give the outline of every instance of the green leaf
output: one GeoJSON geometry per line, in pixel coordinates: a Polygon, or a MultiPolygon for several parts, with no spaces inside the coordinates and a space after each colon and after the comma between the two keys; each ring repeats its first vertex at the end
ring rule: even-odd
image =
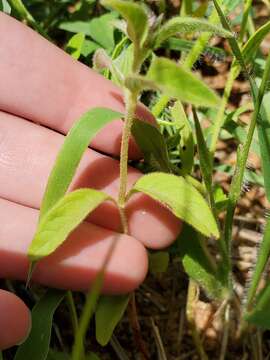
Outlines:
{"type": "Polygon", "coordinates": [[[122,114],[105,108],[96,108],[87,112],[77,121],[69,132],[57,157],[55,164],[48,181],[45,194],[41,205],[40,218],[60,199],[64,196],[70,184],[81,159],[90,142],[95,136],[105,125],[114,120],[122,117],[122,114]]]}
{"type": "Polygon", "coordinates": [[[176,244],[180,252],[184,268],[187,274],[195,281],[200,284],[209,296],[214,299],[222,299],[223,295],[226,291],[224,286],[221,284],[223,283],[216,264],[212,263],[205,249],[205,242],[201,235],[194,230],[193,228],[186,224],[185,224],[176,244]]]}
{"type": "Polygon", "coordinates": [[[66,50],[73,58],[77,60],[80,56],[82,51],[83,45],[85,38],[85,34],[83,33],[78,33],[71,37],[71,38],[67,44],[66,49],[66,50]]]}
{"type": "Polygon", "coordinates": [[[112,23],[112,21],[116,19],[117,15],[114,11],[103,15],[94,19],[90,21],[71,21],[63,22],[59,25],[59,29],[75,33],[83,33],[87,36],[89,36],[97,43],[102,47],[110,51],[112,50],[115,44],[114,39],[114,29],[112,23]]]}
{"type": "Polygon", "coordinates": [[[164,273],[167,271],[169,264],[169,260],[170,260],[168,252],[164,251],[157,251],[159,252],[149,253],[149,271],[154,274],[159,273],[164,273]]]}
{"type": "Polygon", "coordinates": [[[247,64],[253,61],[254,58],[262,42],[266,36],[270,31],[270,21],[267,22],[267,23],[262,26],[249,38],[247,42],[244,46],[242,50],[242,54],[244,59],[247,64]]]}
{"type": "Polygon", "coordinates": [[[94,41],[98,43],[104,48],[110,51],[114,48],[115,44],[114,37],[114,28],[112,22],[117,18],[117,14],[115,12],[111,12],[103,15],[99,17],[95,18],[89,22],[89,34],[94,41]]]}
{"type": "Polygon", "coordinates": [[[252,276],[250,286],[248,290],[247,297],[247,302],[248,306],[250,305],[256,293],[259,283],[260,280],[269,259],[270,253],[270,218],[267,222],[266,227],[264,233],[263,239],[261,243],[257,258],[255,267],[252,276]]]}
{"type": "Polygon", "coordinates": [[[110,340],[114,330],[116,326],[122,318],[128,304],[129,300],[129,295],[123,295],[119,296],[101,296],[99,301],[97,307],[95,314],[96,326],[96,339],[102,346],[106,346],[110,340]]]}
{"type": "Polygon", "coordinates": [[[208,192],[208,194],[211,194],[212,190],[212,169],[213,169],[211,156],[206,144],[199,120],[196,113],[195,109],[193,109],[194,120],[195,126],[197,145],[199,157],[201,173],[202,173],[204,182],[208,192]]]}
{"type": "Polygon", "coordinates": [[[92,41],[88,40],[85,40],[82,47],[81,51],[81,55],[85,57],[87,57],[96,51],[96,50],[101,47],[96,43],[92,41]]]}
{"type": "Polygon", "coordinates": [[[135,192],[142,192],[148,195],[154,199],[162,203],[172,211],[174,215],[186,222],[203,234],[207,236],[212,236],[219,237],[219,231],[214,217],[205,200],[199,192],[189,183],[182,177],[178,177],[172,174],[158,173],[151,173],[140,178],[134,185],[129,194],[130,195],[135,192]]]}
{"type": "Polygon", "coordinates": [[[182,103],[179,101],[177,101],[171,110],[172,117],[175,122],[178,129],[180,133],[180,144],[179,151],[180,149],[181,167],[181,174],[184,175],[190,174],[192,171],[194,163],[194,142],[192,129],[190,124],[186,116],[182,103]]]}
{"type": "Polygon", "coordinates": [[[46,360],[49,350],[52,326],[52,322],[54,313],[57,308],[65,296],[65,292],[51,289],[44,295],[34,307],[32,311],[32,328],[29,336],[25,342],[19,347],[16,353],[14,360],[22,360],[31,359],[46,360]]]}
{"type": "Polygon", "coordinates": [[[146,78],[149,80],[154,82],[160,89],[166,95],[197,106],[210,107],[216,107],[219,105],[220,101],[219,97],[205,84],[198,78],[189,71],[172,61],[165,58],[159,58],[155,57],[151,64],[146,78]]]}
{"type": "Polygon", "coordinates": [[[266,286],[258,295],[255,307],[253,309],[250,313],[245,314],[245,319],[249,322],[257,326],[258,327],[265,329],[270,329],[270,313],[269,309],[270,303],[270,283],[268,282],[266,286]]]}
{"type": "Polygon", "coordinates": [[[225,210],[228,203],[228,198],[223,191],[222,187],[218,185],[216,185],[213,190],[213,195],[215,203],[216,208],[218,212],[224,211],[225,210]]]}
{"type": "Polygon", "coordinates": [[[123,18],[127,21],[127,31],[128,35],[132,41],[136,44],[141,45],[145,39],[147,35],[148,29],[148,21],[147,14],[142,6],[136,3],[130,1],[116,0],[102,0],[101,3],[102,5],[110,7],[119,12],[123,18]]]}
{"type": "Polygon", "coordinates": [[[171,172],[171,168],[168,153],[164,139],[164,138],[158,129],[152,125],[148,123],[138,120],[134,120],[132,128],[132,134],[134,137],[136,142],[143,154],[146,162],[150,167],[160,171],[167,172],[171,172]]]}
{"type": "Polygon", "coordinates": [[[10,14],[11,12],[11,8],[7,0],[0,0],[0,11],[2,11],[7,14],[10,14]]]}
{"type": "Polygon", "coordinates": [[[213,35],[225,37],[225,38],[234,36],[230,32],[205,20],[192,17],[184,17],[175,17],[166,22],[160,29],[157,34],[155,41],[155,48],[158,48],[164,41],[173,36],[187,33],[198,32],[205,32],[212,33],[213,35]]]}
{"type": "Polygon", "coordinates": [[[68,236],[84,219],[87,215],[103,202],[107,200],[113,200],[107,194],[93,189],[79,189],[67,194],[62,198],[51,208],[46,213],[42,218],[38,225],[38,227],[33,240],[28,250],[28,256],[31,261],[37,261],[44,257],[49,255],[53,252],[65,241],[68,236]]]}
{"type": "Polygon", "coordinates": [[[59,28],[59,29],[74,33],[83,33],[86,35],[90,36],[89,27],[89,21],[67,21],[69,22],[64,22],[60,23],[59,28]]]}

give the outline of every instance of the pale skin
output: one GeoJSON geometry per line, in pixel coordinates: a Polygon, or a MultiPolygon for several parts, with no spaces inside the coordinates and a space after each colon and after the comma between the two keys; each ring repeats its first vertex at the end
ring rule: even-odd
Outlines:
{"type": "MultiPolygon", "coordinates": [[[[110,82],[78,62],[25,26],[8,16],[0,12],[0,189],[0,278],[25,280],[28,268],[27,249],[33,237],[38,219],[38,212],[48,177],[59,149],[64,140],[65,135],[73,124],[83,113],[91,108],[100,106],[123,112],[124,108],[121,91],[110,82]]],[[[168,210],[141,193],[130,200],[126,208],[129,226],[129,235],[121,235],[121,226],[118,211],[111,203],[106,203],[101,206],[82,224],[78,227],[64,244],[50,256],[40,262],[34,273],[33,280],[42,284],[59,288],[84,291],[88,290],[103,262],[112,242],[117,238],[117,243],[106,270],[103,288],[104,293],[124,293],[134,290],[145,278],[148,266],[146,248],[158,249],[166,247],[173,242],[180,230],[182,224],[168,210]]],[[[93,141],[85,154],[70,189],[89,187],[102,190],[117,198],[119,182],[119,162],[109,156],[119,156],[122,124],[121,120],[117,120],[101,131],[93,141]]],[[[27,336],[31,322],[28,309],[18,297],[4,290],[0,290],[0,329],[6,329],[0,332],[0,349],[4,349],[20,342],[27,336]]],[[[153,117],[142,105],[138,105],[137,116],[142,119],[154,123],[153,117]]],[[[141,175],[137,170],[129,168],[129,187],[141,175]]],[[[130,158],[138,158],[141,154],[132,140],[130,146],[130,158]]]]}

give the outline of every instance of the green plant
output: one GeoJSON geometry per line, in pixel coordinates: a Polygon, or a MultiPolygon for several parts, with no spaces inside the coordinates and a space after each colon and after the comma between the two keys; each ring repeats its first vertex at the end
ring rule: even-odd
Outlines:
{"type": "MultiPolygon", "coordinates": [[[[96,69],[104,72],[122,87],[125,98],[125,115],[101,108],[89,110],[70,131],[60,152],[49,180],[42,204],[38,229],[29,250],[29,257],[33,264],[54,251],[67,237],[72,230],[95,208],[103,202],[109,200],[115,202],[120,212],[123,233],[129,233],[125,210],[126,201],[136,192],[141,192],[164,204],[179,218],[185,222],[184,231],[176,243],[184,268],[190,279],[187,303],[188,320],[192,325],[192,335],[201,358],[207,358],[194,324],[192,305],[198,284],[208,296],[218,302],[220,315],[224,321],[224,333],[220,358],[225,359],[230,319],[238,300],[234,290],[233,269],[231,258],[233,219],[247,173],[246,168],[250,149],[260,150],[262,157],[262,176],[268,200],[270,196],[269,170],[270,166],[269,140],[269,112],[266,107],[267,85],[270,74],[270,54],[263,63],[263,75],[257,80],[249,71],[259,50],[259,46],[270,30],[269,22],[253,33],[248,29],[250,36],[246,39],[252,1],[246,1],[239,39],[235,37],[226,16],[240,2],[214,0],[208,20],[188,16],[194,12],[192,2],[184,1],[180,16],[163,22],[158,18],[150,25],[147,7],[136,2],[117,0],[102,0],[101,5],[112,8],[114,12],[100,17],[95,21],[103,21],[105,17],[117,18],[117,12],[126,21],[125,34],[114,51],[114,38],[107,39],[102,45],[108,52],[97,50],[93,61],[96,69]],[[80,160],[90,141],[103,126],[120,117],[124,120],[120,160],[120,186],[117,200],[93,189],[79,190],[66,194],[80,160]],[[213,34],[228,39],[233,59],[222,99],[190,70],[213,34]],[[219,137],[224,128],[238,139],[237,160],[228,194],[218,191],[213,180],[215,169],[214,158],[219,137]],[[225,112],[234,81],[240,73],[245,75],[251,86],[253,114],[247,131],[233,120],[234,114],[225,112]],[[203,32],[190,49],[185,48],[180,64],[154,53],[172,38],[199,32],[203,32]],[[144,171],[148,173],[143,176],[127,192],[128,146],[132,134],[144,155],[144,171]],[[143,91],[158,92],[161,96],[152,108],[160,126],[155,127],[135,119],[135,111],[138,100],[143,91]],[[214,116],[207,133],[202,127],[200,120],[206,108],[213,108],[214,116]],[[171,122],[160,118],[170,100],[174,103],[170,110],[171,122]],[[207,238],[215,239],[218,248],[215,255],[209,250],[207,238]],[[192,117],[188,116],[184,104],[192,105],[192,117]],[[193,171],[195,167],[200,173],[202,181],[196,179],[193,171]],[[225,208],[225,222],[221,221],[219,215],[225,208]],[[253,139],[256,127],[258,132],[258,139],[253,139]],[[60,229],[54,225],[54,221],[62,225],[60,229]],[[47,229],[53,229],[48,237],[47,229]],[[170,136],[164,137],[166,131],[170,136]],[[183,241],[185,237],[191,241],[183,241]],[[195,147],[197,157],[195,162],[195,147]]],[[[129,296],[114,297],[100,296],[103,274],[106,268],[107,258],[87,298],[85,309],[78,326],[74,326],[76,334],[72,360],[87,359],[84,348],[84,338],[91,315],[96,314],[96,339],[102,346],[107,344],[129,301],[129,296]],[[104,323],[110,324],[105,329],[104,323]]],[[[270,328],[270,322],[267,307],[270,297],[269,283],[259,292],[259,283],[270,254],[269,225],[268,220],[251,283],[247,285],[247,298],[243,300],[241,311],[237,313],[239,325],[235,335],[239,338],[248,334],[253,324],[260,328],[270,328]]],[[[99,36],[95,30],[86,32],[80,22],[71,26],[68,22],[61,24],[60,28],[77,33],[69,42],[67,48],[72,48],[71,55],[78,59],[82,53],[85,36],[99,36]]],[[[33,20],[24,9],[18,8],[31,25],[40,31],[33,20]]],[[[21,352],[26,351],[27,343],[17,351],[16,360],[23,359],[21,352]]],[[[48,343],[39,350],[49,354],[48,343]]],[[[207,7],[199,7],[196,11],[205,13],[207,7]]],[[[92,22],[93,29],[98,25],[92,22]]]]}

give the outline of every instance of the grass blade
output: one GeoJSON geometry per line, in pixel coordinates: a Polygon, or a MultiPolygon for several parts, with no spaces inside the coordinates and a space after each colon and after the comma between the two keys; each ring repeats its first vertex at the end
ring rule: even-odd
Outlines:
{"type": "Polygon", "coordinates": [[[262,242],[259,250],[255,268],[252,277],[249,289],[248,288],[246,307],[249,308],[253,300],[256,293],[257,287],[258,289],[259,282],[264,271],[269,258],[270,252],[270,220],[268,220],[265,230],[262,242]]]}

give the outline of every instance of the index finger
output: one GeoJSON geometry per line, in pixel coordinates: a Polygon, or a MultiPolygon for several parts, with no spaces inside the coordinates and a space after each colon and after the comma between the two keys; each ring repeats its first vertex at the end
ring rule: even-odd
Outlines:
{"type": "MultiPolygon", "coordinates": [[[[123,96],[119,88],[111,82],[79,62],[74,60],[67,54],[32,30],[4,13],[0,12],[0,33],[6,35],[0,37],[0,109],[41,124],[62,133],[66,134],[76,120],[91,107],[106,107],[116,111],[124,112],[124,105],[123,96]]],[[[121,138],[122,120],[116,120],[104,128],[90,145],[97,150],[114,155],[119,155],[121,138]]],[[[153,117],[141,103],[137,108],[137,117],[152,123],[156,122],[153,117]]],[[[139,156],[138,148],[132,140],[130,146],[130,156],[134,158],[139,156]]]]}

